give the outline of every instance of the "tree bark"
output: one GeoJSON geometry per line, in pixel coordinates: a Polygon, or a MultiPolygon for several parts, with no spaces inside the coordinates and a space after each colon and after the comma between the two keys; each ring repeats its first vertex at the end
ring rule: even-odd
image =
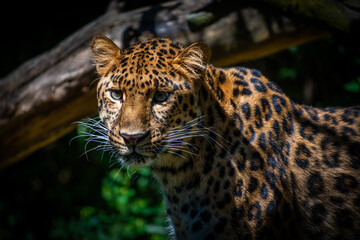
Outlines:
{"type": "Polygon", "coordinates": [[[213,52],[212,63],[217,66],[227,66],[253,59],[262,57],[289,47],[314,40],[328,35],[328,32],[310,27],[283,17],[276,10],[248,5],[219,3],[213,0],[193,1],[171,1],[160,5],[146,7],[128,12],[122,12],[112,9],[102,16],[77,31],[51,50],[26,62],[0,81],[0,149],[0,169],[18,161],[34,151],[57,139],[77,126],[73,123],[86,117],[96,116],[97,111],[95,89],[97,77],[94,66],[91,62],[90,43],[93,36],[97,34],[103,34],[112,39],[120,48],[124,48],[137,41],[155,37],[168,37],[185,45],[198,41],[206,41],[211,47],[213,52]]]}
{"type": "Polygon", "coordinates": [[[311,20],[316,20],[320,22],[347,33],[351,33],[359,36],[360,24],[360,1],[354,0],[287,0],[260,0],[262,1],[276,6],[285,11],[295,15],[299,15],[307,18],[311,20]]]}

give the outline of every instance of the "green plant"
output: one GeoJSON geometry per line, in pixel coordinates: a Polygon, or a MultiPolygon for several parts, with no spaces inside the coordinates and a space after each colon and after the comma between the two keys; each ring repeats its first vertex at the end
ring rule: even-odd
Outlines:
{"type": "Polygon", "coordinates": [[[348,92],[359,93],[360,91],[360,76],[358,76],[357,79],[347,83],[344,86],[345,90],[350,91],[348,92]]]}

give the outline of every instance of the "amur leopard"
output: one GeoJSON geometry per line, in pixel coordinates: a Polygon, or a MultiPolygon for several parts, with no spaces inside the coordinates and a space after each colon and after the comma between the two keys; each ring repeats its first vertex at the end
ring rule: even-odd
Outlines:
{"type": "Polygon", "coordinates": [[[239,67],[225,69],[212,66],[209,62],[211,51],[206,43],[195,43],[186,48],[168,39],[154,39],[141,42],[122,51],[112,41],[102,36],[95,36],[91,45],[93,56],[100,79],[97,88],[98,107],[100,118],[106,129],[106,140],[118,153],[123,164],[149,167],[160,184],[164,195],[167,211],[176,239],[360,239],[360,107],[336,108],[332,107],[320,109],[294,103],[273,83],[256,70],[239,67]]]}

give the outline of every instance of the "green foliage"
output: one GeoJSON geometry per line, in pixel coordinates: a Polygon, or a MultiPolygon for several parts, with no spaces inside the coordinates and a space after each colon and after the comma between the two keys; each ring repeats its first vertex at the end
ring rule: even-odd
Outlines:
{"type": "Polygon", "coordinates": [[[294,79],[298,76],[297,75],[296,69],[292,68],[288,68],[284,67],[279,70],[279,75],[280,79],[291,78],[289,79],[294,79]]]}
{"type": "Polygon", "coordinates": [[[357,77],[357,79],[352,81],[345,84],[344,87],[347,91],[354,93],[359,93],[360,91],[360,77],[357,77]]]}
{"type": "Polygon", "coordinates": [[[148,169],[141,169],[131,175],[138,177],[130,178],[129,174],[118,169],[112,169],[102,181],[102,196],[107,204],[107,208],[98,208],[91,206],[84,206],[79,209],[79,217],[68,221],[61,219],[55,220],[51,234],[52,239],[80,239],[89,240],[134,239],[145,239],[158,240],[165,239],[164,208],[160,194],[154,198],[149,196],[151,196],[158,191],[156,185],[149,180],[151,174],[148,169]]]}
{"type": "Polygon", "coordinates": [[[354,61],[356,64],[360,64],[360,57],[356,57],[355,56],[354,61]]]}
{"type": "MultiPolygon", "coordinates": [[[[105,208],[88,205],[82,206],[78,209],[78,217],[73,218],[69,221],[62,218],[55,220],[51,232],[51,239],[72,239],[95,240],[128,239],[139,239],[160,240],[165,239],[166,234],[165,229],[165,209],[159,187],[152,177],[150,170],[146,168],[133,169],[129,167],[125,170],[121,168],[113,168],[103,177],[101,185],[101,195],[106,204],[105,208]]],[[[87,157],[96,159],[100,162],[102,158],[112,158],[101,152],[90,152],[87,157]]],[[[77,130],[78,137],[83,133],[90,130],[80,124],[77,130]]],[[[80,143],[90,149],[94,146],[87,146],[83,138],[79,138],[80,143]]]]}
{"type": "Polygon", "coordinates": [[[83,206],[78,211],[79,216],[68,221],[64,219],[58,219],[54,222],[51,233],[51,239],[80,239],[89,240],[134,239],[145,239],[158,240],[165,239],[165,235],[164,208],[158,188],[154,182],[150,181],[151,175],[149,169],[129,170],[127,172],[116,169],[112,169],[105,177],[102,182],[102,196],[107,204],[106,208],[99,208],[92,206],[83,206]],[[134,171],[131,175],[128,173],[134,171]]]}

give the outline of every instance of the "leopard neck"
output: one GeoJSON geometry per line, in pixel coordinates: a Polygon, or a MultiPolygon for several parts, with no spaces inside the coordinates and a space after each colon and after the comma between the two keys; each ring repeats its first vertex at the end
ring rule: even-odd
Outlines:
{"type": "MultiPolygon", "coordinates": [[[[249,222],[239,227],[244,233],[256,228],[257,221],[251,221],[263,214],[260,210],[261,206],[273,207],[274,203],[267,200],[275,197],[277,206],[283,205],[290,196],[283,196],[281,193],[290,186],[290,174],[286,169],[286,148],[288,139],[285,131],[292,131],[292,122],[288,118],[290,110],[281,101],[288,101],[287,97],[279,91],[276,96],[280,99],[275,101],[280,113],[271,113],[273,106],[268,108],[262,100],[261,94],[257,95],[255,87],[253,83],[251,70],[245,69],[231,71],[217,68],[209,65],[199,94],[199,101],[203,117],[202,122],[204,129],[208,129],[208,138],[194,138],[192,144],[200,150],[198,156],[188,156],[186,160],[177,158],[182,164],[173,169],[165,167],[153,170],[155,176],[163,186],[167,210],[179,239],[187,239],[196,237],[184,235],[176,229],[197,228],[196,221],[205,221],[201,216],[214,216],[197,233],[211,232],[214,228],[218,228],[217,237],[224,233],[231,234],[233,228],[224,229],[226,221],[232,221],[227,217],[232,216],[236,219],[241,219],[246,208],[249,222]],[[263,140],[263,132],[265,128],[275,130],[273,136],[263,140]],[[232,79],[234,75],[242,81],[240,85],[232,79]],[[270,147],[265,145],[270,141],[270,147]],[[251,91],[255,94],[247,95],[251,91]],[[259,181],[265,177],[266,181],[259,181]],[[259,193],[262,198],[258,200],[259,193]],[[238,90],[234,90],[236,86],[238,90]]],[[[266,84],[268,80],[264,78],[262,83],[266,84]]]]}
{"type": "MultiPolygon", "coordinates": [[[[286,172],[287,159],[286,152],[289,140],[288,133],[293,131],[294,124],[292,119],[290,102],[286,95],[259,73],[249,69],[236,69],[232,71],[216,68],[212,65],[208,65],[199,94],[201,111],[203,115],[202,122],[207,132],[208,138],[200,137],[194,138],[190,144],[200,151],[194,155],[186,154],[179,156],[169,154],[163,157],[162,162],[169,160],[180,163],[173,166],[153,166],[152,170],[166,192],[192,190],[194,185],[200,185],[202,179],[211,172],[222,172],[222,166],[230,167],[229,172],[246,171],[249,179],[254,175],[268,175],[274,178],[280,178],[278,172],[286,172]],[[251,82],[255,75],[276,92],[273,96],[275,112],[265,97],[257,96],[255,88],[251,82]],[[273,129],[275,133],[269,133],[268,139],[262,129],[273,129]],[[241,80],[241,84],[233,80],[234,75],[241,80]],[[280,159],[275,159],[274,155],[281,155],[280,159]],[[247,91],[253,91],[254,95],[249,95],[247,91]],[[272,147],[268,150],[267,141],[272,147]]],[[[285,185],[289,184],[290,179],[282,180],[285,185]]],[[[284,187],[279,184],[279,188],[284,187]]]]}
{"type": "Polygon", "coordinates": [[[290,173],[287,169],[291,136],[294,130],[298,125],[293,114],[293,109],[300,106],[292,103],[289,99],[278,87],[263,76],[259,71],[243,68],[223,69],[208,65],[201,93],[202,111],[205,116],[204,124],[208,128],[213,130],[212,137],[223,146],[219,149],[218,161],[226,161],[230,159],[238,174],[234,174],[241,177],[248,183],[260,176],[266,176],[271,188],[283,190],[289,194],[285,197],[289,199],[293,191],[287,187],[291,184],[290,173]],[[266,132],[265,129],[272,129],[266,132]]]}

